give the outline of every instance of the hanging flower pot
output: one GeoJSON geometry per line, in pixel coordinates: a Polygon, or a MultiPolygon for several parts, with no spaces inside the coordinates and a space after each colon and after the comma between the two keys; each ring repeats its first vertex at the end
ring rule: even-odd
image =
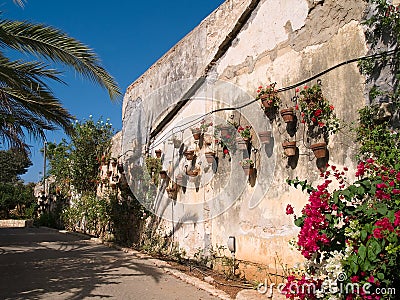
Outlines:
{"type": "Polygon", "coordinates": [[[192,133],[194,140],[199,140],[201,135],[201,129],[199,128],[194,128],[193,130],[192,128],[192,133]]]}
{"type": "Polygon", "coordinates": [[[262,94],[260,97],[260,99],[264,108],[266,109],[270,109],[274,107],[274,102],[271,98],[271,95],[267,94],[262,94]]]}
{"type": "Polygon", "coordinates": [[[213,163],[215,156],[215,152],[206,152],[205,155],[206,159],[209,164],[213,163]]]}
{"type": "Polygon", "coordinates": [[[249,159],[243,159],[243,160],[239,162],[242,167],[244,172],[246,176],[251,176],[253,174],[254,168],[254,164],[253,160],[249,159]]]}
{"type": "Polygon", "coordinates": [[[271,140],[272,134],[272,132],[270,131],[262,131],[264,132],[259,132],[258,135],[260,139],[261,144],[269,144],[271,140]]]}
{"type": "Polygon", "coordinates": [[[167,186],[166,191],[167,193],[169,198],[174,199],[174,201],[177,197],[177,193],[178,191],[175,185],[173,185],[168,187],[167,186]]]}
{"type": "Polygon", "coordinates": [[[247,150],[248,148],[248,144],[249,146],[250,139],[248,138],[237,137],[236,140],[238,149],[241,150],[247,150]]]}
{"type": "Polygon", "coordinates": [[[113,159],[111,160],[111,164],[114,168],[117,164],[117,160],[116,159],[113,159]]]}
{"type": "Polygon", "coordinates": [[[291,108],[283,109],[280,112],[281,115],[285,123],[289,123],[294,121],[294,111],[292,107],[291,108]]]}
{"type": "Polygon", "coordinates": [[[186,158],[186,160],[193,160],[194,156],[195,156],[194,151],[195,150],[186,150],[184,154],[186,158]]]}
{"type": "Polygon", "coordinates": [[[296,154],[296,141],[286,141],[282,143],[282,145],[284,150],[284,154],[289,157],[295,156],[296,154]]]}
{"type": "Polygon", "coordinates": [[[164,180],[167,179],[167,171],[163,170],[158,174],[160,174],[160,178],[164,180]]]}
{"type": "Polygon", "coordinates": [[[157,158],[161,158],[161,156],[162,150],[158,149],[154,151],[156,152],[155,153],[157,158]]]}
{"type": "Polygon", "coordinates": [[[221,134],[222,137],[225,137],[229,135],[229,130],[230,126],[224,125],[225,126],[220,126],[221,134]]]}
{"type": "Polygon", "coordinates": [[[182,144],[182,140],[177,138],[174,138],[173,141],[174,148],[176,149],[180,148],[180,147],[182,144]]]}
{"type": "Polygon", "coordinates": [[[319,142],[321,143],[316,143],[311,145],[310,147],[314,154],[317,159],[326,157],[327,153],[327,144],[324,142],[319,142]]]}

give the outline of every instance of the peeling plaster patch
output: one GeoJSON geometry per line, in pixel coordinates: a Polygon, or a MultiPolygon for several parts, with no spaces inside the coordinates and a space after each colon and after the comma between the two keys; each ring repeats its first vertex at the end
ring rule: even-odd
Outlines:
{"type": "Polygon", "coordinates": [[[366,5],[364,1],[332,0],[326,0],[323,4],[312,7],[308,16],[306,25],[296,32],[292,34],[290,44],[296,51],[300,51],[310,45],[320,44],[326,42],[342,28],[346,24],[354,20],[358,20],[362,19],[366,5]]]}
{"type": "Polygon", "coordinates": [[[247,56],[257,57],[265,51],[272,50],[279,44],[289,39],[288,22],[290,23],[292,30],[297,30],[303,26],[308,13],[308,3],[304,0],[288,0],[284,1],[268,0],[260,6],[251,22],[251,26],[241,32],[238,36],[238,40],[243,42],[235,43],[235,47],[231,47],[226,54],[230,57],[229,62],[222,62],[218,69],[218,74],[229,65],[237,65],[243,62],[247,56]],[[268,37],[261,40],[260,36],[268,37]],[[251,49],[248,48],[248,45],[252,45],[251,49]]]}

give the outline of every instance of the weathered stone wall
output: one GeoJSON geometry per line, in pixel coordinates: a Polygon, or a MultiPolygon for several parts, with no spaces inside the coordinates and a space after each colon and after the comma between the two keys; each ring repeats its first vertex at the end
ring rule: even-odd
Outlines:
{"type": "MultiPolygon", "coordinates": [[[[294,205],[298,216],[306,198],[302,193],[286,185],[286,178],[307,178],[309,182],[319,182],[318,167],[300,126],[294,134],[299,146],[299,157],[293,162],[282,155],[281,142],[289,136],[281,120],[270,122],[256,102],[235,111],[224,111],[205,117],[216,125],[228,119],[252,126],[254,151],[251,157],[256,160],[257,176],[255,182],[248,183],[237,162],[243,157],[241,152],[232,153],[231,160],[223,156],[222,149],[214,146],[218,157],[218,169],[207,164],[204,157],[205,148],[194,142],[189,129],[197,123],[196,118],[212,110],[239,106],[254,99],[258,86],[277,81],[278,88],[293,85],[347,60],[363,56],[367,51],[361,24],[365,3],[357,0],[321,1],[292,0],[272,1],[227,1],[206,19],[129,87],[124,98],[123,116],[122,151],[129,182],[137,181],[132,170],[144,161],[141,157],[146,150],[152,153],[159,148],[163,151],[163,167],[169,171],[172,179],[189,164],[182,155],[182,149],[174,149],[170,138],[171,132],[183,138],[186,148],[197,149],[198,159],[197,164],[201,171],[198,182],[188,182],[186,188],[180,189],[175,202],[167,198],[165,190],[167,182],[162,181],[157,189],[158,197],[153,209],[165,218],[166,232],[190,254],[210,246],[225,245],[229,236],[237,237],[237,259],[265,264],[273,268],[275,259],[280,258],[290,266],[300,259],[299,255],[288,246],[288,241],[298,233],[292,219],[284,213],[287,203],[294,205]],[[256,132],[269,129],[273,131],[273,141],[267,145],[260,145],[256,132]],[[194,123],[185,125],[189,120],[194,123]]],[[[336,108],[337,115],[342,121],[343,129],[329,140],[329,162],[341,166],[354,167],[356,146],[348,125],[357,119],[357,110],[364,105],[364,78],[360,75],[356,63],[346,64],[318,77],[321,81],[324,94],[336,108]]],[[[284,106],[291,106],[294,89],[281,94],[284,106]]]]}

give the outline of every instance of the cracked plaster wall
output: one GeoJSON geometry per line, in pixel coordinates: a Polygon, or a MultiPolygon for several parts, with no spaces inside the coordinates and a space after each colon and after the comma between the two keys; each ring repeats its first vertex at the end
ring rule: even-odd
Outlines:
{"type": "MultiPolygon", "coordinates": [[[[204,82],[197,96],[202,93],[223,101],[229,106],[234,106],[247,101],[255,96],[257,87],[275,81],[280,88],[297,83],[341,62],[364,55],[367,51],[363,30],[360,24],[365,7],[365,2],[356,0],[322,1],[290,0],[266,0],[259,3],[249,19],[222,58],[217,61],[212,70],[212,76],[219,80],[214,87],[204,82]],[[246,93],[248,98],[240,94],[226,92],[228,82],[246,93]]],[[[306,199],[302,193],[289,187],[285,182],[287,178],[305,178],[314,183],[319,182],[319,172],[312,154],[303,144],[299,146],[300,155],[296,167],[288,166],[287,159],[282,156],[281,142],[286,136],[285,130],[276,123],[270,124],[260,110],[258,103],[254,103],[240,111],[254,128],[268,128],[273,130],[274,144],[259,155],[260,162],[258,180],[255,187],[247,186],[240,197],[227,211],[208,221],[184,225],[175,234],[175,240],[191,255],[199,248],[205,248],[210,245],[225,245],[228,237],[232,235],[237,237],[237,259],[272,265],[277,255],[291,266],[301,257],[289,248],[288,241],[297,235],[297,229],[293,224],[292,218],[285,215],[285,206],[291,202],[298,215],[306,199]],[[264,198],[255,206],[251,205],[251,196],[261,186],[264,198]],[[263,187],[263,176],[267,176],[272,179],[263,187]]],[[[161,120],[170,106],[186,91],[195,80],[190,79],[172,89],[163,90],[155,97],[149,97],[153,90],[177,80],[198,77],[217,51],[218,46],[232,28],[242,12],[252,1],[227,1],[128,88],[124,101],[123,149],[131,146],[140,135],[144,140],[150,127],[161,120]],[[127,124],[131,122],[143,125],[142,120],[147,125],[134,129],[127,124]]],[[[364,105],[364,79],[359,73],[356,64],[348,64],[321,76],[324,94],[336,108],[337,116],[349,123],[357,118],[356,110],[364,105]]],[[[355,167],[354,157],[356,146],[350,132],[345,130],[331,138],[329,144],[330,162],[339,166],[355,167]]],[[[193,114],[224,106],[219,103],[192,101],[177,115],[174,122],[164,129],[164,133],[172,129],[176,121],[183,120],[193,114]]],[[[199,191],[191,191],[179,197],[182,202],[190,200],[200,203],[207,198],[219,193],[224,184],[213,183],[199,191]]],[[[210,214],[219,204],[212,204],[205,207],[200,218],[210,214]]],[[[294,90],[282,94],[284,104],[289,105],[294,90]]],[[[223,178],[226,161],[221,160],[219,171],[223,178]]],[[[296,137],[301,140],[301,133],[297,132],[296,137]]],[[[224,118],[230,114],[223,114],[219,117],[224,118]]]]}

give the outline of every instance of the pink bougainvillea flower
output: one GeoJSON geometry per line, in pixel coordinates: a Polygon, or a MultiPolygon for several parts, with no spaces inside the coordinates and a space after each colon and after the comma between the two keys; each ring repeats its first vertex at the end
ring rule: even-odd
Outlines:
{"type": "Polygon", "coordinates": [[[354,283],[359,282],[359,278],[356,274],[355,276],[353,276],[350,278],[352,283],[354,283]]]}
{"type": "Polygon", "coordinates": [[[296,104],[295,109],[298,110],[299,110],[299,106],[300,105],[296,104]]]}
{"type": "Polygon", "coordinates": [[[332,105],[329,106],[329,107],[332,112],[334,110],[334,106],[332,105]]]}
{"type": "Polygon", "coordinates": [[[399,225],[400,227],[400,210],[396,212],[395,215],[394,226],[398,227],[399,225]]]}
{"type": "Polygon", "coordinates": [[[293,214],[294,213],[294,209],[293,208],[289,203],[286,208],[286,214],[289,215],[293,214]]]}
{"type": "Polygon", "coordinates": [[[295,89],[296,94],[297,93],[301,90],[297,87],[296,89],[295,89]]]}
{"type": "Polygon", "coordinates": [[[308,87],[306,84],[304,87],[305,90],[309,88],[308,87]]]}
{"type": "Polygon", "coordinates": [[[228,154],[229,152],[229,150],[228,149],[224,149],[223,152],[224,154],[228,154]]]}

